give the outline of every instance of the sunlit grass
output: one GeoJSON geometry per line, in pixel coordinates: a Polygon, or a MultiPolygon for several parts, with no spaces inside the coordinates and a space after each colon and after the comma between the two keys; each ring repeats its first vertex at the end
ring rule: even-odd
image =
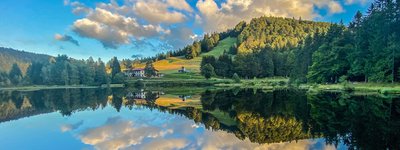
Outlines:
{"type": "MultiPolygon", "coordinates": [[[[166,78],[171,77],[183,78],[190,77],[196,78],[200,76],[199,74],[200,70],[201,57],[197,57],[189,60],[183,57],[171,57],[167,59],[154,62],[153,64],[155,68],[166,75],[166,78]],[[188,70],[193,73],[197,73],[197,77],[192,77],[195,75],[189,73],[185,75],[186,74],[179,74],[178,71],[180,68],[184,67],[188,70]]],[[[217,57],[223,54],[224,50],[228,51],[231,46],[235,43],[237,39],[229,37],[225,39],[220,41],[219,43],[214,49],[207,53],[202,54],[201,56],[210,55],[217,57]]],[[[145,63],[140,64],[135,66],[137,68],[143,68],[145,67],[145,63]]]]}
{"type": "Polygon", "coordinates": [[[226,39],[220,41],[218,45],[214,48],[213,49],[213,50],[207,53],[202,54],[201,56],[211,56],[218,57],[223,54],[224,51],[229,51],[229,48],[235,44],[237,40],[237,38],[229,37],[228,38],[224,38],[226,39]]]}
{"type": "Polygon", "coordinates": [[[167,107],[171,109],[176,109],[188,107],[193,107],[199,109],[203,108],[202,107],[200,100],[200,96],[199,95],[195,95],[190,98],[189,98],[184,101],[177,95],[164,95],[162,96],[156,100],[156,104],[159,106],[167,107]]]}

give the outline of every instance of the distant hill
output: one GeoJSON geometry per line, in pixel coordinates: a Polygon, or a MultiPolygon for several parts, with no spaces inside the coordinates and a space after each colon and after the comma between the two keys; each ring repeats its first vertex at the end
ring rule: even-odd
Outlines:
{"type": "Polygon", "coordinates": [[[9,72],[12,66],[12,64],[17,63],[18,65],[21,69],[24,74],[25,74],[27,69],[32,62],[48,62],[51,57],[52,59],[52,56],[43,54],[39,54],[17,50],[10,48],[8,48],[0,47],[0,71],[7,72],[9,72]]]}

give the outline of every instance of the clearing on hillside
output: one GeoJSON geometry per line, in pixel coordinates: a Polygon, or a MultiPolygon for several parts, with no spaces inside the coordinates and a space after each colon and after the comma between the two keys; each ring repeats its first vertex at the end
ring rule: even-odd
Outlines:
{"type": "MultiPolygon", "coordinates": [[[[157,61],[153,63],[154,67],[162,73],[167,74],[165,75],[176,73],[183,66],[191,72],[195,73],[199,73],[200,69],[201,57],[197,57],[193,59],[188,60],[183,57],[170,57],[170,58],[163,60],[157,61]]],[[[218,45],[209,52],[200,55],[202,56],[211,55],[217,57],[221,55],[222,55],[225,50],[228,51],[230,47],[234,45],[237,40],[237,38],[228,37],[220,41],[218,45]]],[[[146,65],[143,62],[142,64],[136,65],[135,68],[142,68],[146,65]]]]}

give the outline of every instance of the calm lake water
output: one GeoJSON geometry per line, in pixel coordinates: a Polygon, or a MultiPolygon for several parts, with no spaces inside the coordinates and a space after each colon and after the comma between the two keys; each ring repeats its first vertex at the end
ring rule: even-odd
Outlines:
{"type": "Polygon", "coordinates": [[[302,149],[400,149],[400,99],[393,96],[381,96],[326,92],[322,93],[309,93],[299,90],[289,90],[267,91],[248,89],[209,90],[203,89],[171,89],[148,89],[144,90],[126,89],[82,89],[48,90],[26,92],[6,91],[0,92],[0,149],[21,149],[25,150],[62,149],[164,149],[302,149]]]}

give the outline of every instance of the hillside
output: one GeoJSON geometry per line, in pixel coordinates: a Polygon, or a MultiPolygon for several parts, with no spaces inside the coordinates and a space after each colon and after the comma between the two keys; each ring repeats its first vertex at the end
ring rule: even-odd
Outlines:
{"type": "Polygon", "coordinates": [[[0,71],[6,72],[10,71],[11,67],[16,62],[21,69],[24,74],[29,66],[32,62],[48,62],[48,61],[52,56],[41,54],[37,54],[29,52],[22,51],[9,48],[0,47],[0,71]]]}
{"type": "MultiPolygon", "coordinates": [[[[157,61],[153,64],[155,68],[161,72],[162,73],[168,74],[177,73],[178,70],[183,66],[187,69],[191,71],[191,72],[198,73],[200,72],[200,69],[201,57],[196,57],[192,59],[187,59],[182,56],[183,57],[170,57],[166,59],[158,61],[157,61]]],[[[224,51],[228,51],[230,47],[234,45],[238,39],[230,37],[227,37],[219,42],[219,44],[210,51],[206,53],[201,54],[201,56],[211,55],[217,57],[223,54],[224,51]]],[[[138,68],[144,68],[145,64],[144,62],[133,67],[138,68]]]]}
{"type": "Polygon", "coordinates": [[[291,69],[286,66],[293,66],[293,59],[295,51],[301,48],[306,38],[312,36],[326,33],[331,25],[330,23],[310,21],[306,21],[294,19],[277,17],[261,17],[252,19],[249,23],[241,22],[232,29],[219,33],[206,34],[202,40],[193,43],[180,50],[170,52],[166,54],[163,53],[149,59],[143,60],[141,64],[136,64],[135,68],[143,68],[146,61],[152,60],[156,69],[167,75],[173,73],[177,74],[177,70],[184,66],[192,72],[198,74],[200,70],[201,57],[206,56],[213,56],[217,59],[226,51],[237,60],[237,64],[245,64],[242,66],[226,66],[226,62],[220,66],[213,66],[215,70],[219,70],[230,67],[229,71],[227,70],[226,75],[217,75],[223,77],[230,77],[233,73],[237,73],[243,77],[252,77],[289,76],[291,69]],[[248,64],[260,60],[259,64],[248,64]],[[246,54],[251,54],[254,56],[242,57],[246,54]],[[260,56],[266,57],[264,58],[257,58],[260,56]],[[269,69],[263,68],[259,68],[265,66],[269,69]],[[238,70],[231,70],[236,67],[238,70]],[[236,55],[242,55],[237,58],[236,55]],[[260,64],[268,64],[268,66],[260,64]],[[259,53],[263,51],[266,53],[259,53]]]}

